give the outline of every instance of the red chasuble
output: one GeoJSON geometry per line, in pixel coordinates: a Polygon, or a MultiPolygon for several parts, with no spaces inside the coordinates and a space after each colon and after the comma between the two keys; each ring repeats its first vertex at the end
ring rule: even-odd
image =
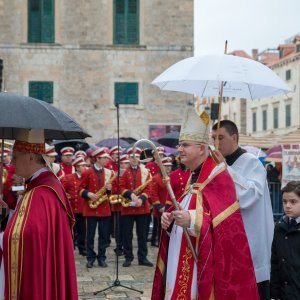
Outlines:
{"type": "MultiPolygon", "coordinates": [[[[196,210],[196,220],[195,225],[196,237],[190,237],[197,254],[197,300],[259,300],[253,265],[240,211],[236,197],[234,185],[229,173],[224,168],[212,173],[217,164],[209,157],[204,163],[197,182],[191,187],[192,194],[188,210],[196,210]]],[[[175,284],[171,299],[190,299],[189,295],[191,286],[194,260],[186,240],[183,234],[180,249],[180,255],[175,284]]],[[[169,237],[163,229],[153,284],[152,300],[159,300],[164,299],[166,290],[166,279],[169,237]]]]}
{"type": "Polygon", "coordinates": [[[75,263],[71,229],[74,223],[74,220],[70,206],[65,193],[61,184],[51,172],[46,171],[30,182],[23,198],[17,205],[15,213],[8,223],[3,238],[3,252],[5,271],[5,299],[8,300],[16,299],[21,300],[73,300],[78,299],[76,275],[75,263]]]}

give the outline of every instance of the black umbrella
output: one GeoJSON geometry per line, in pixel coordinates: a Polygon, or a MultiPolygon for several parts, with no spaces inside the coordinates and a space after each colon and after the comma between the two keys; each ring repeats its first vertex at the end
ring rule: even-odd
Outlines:
{"type": "Polygon", "coordinates": [[[67,146],[72,147],[77,151],[81,150],[85,151],[90,148],[90,146],[85,140],[81,139],[73,139],[71,140],[56,140],[52,143],[55,147],[56,152],[59,153],[62,148],[67,147],[67,146]]]}
{"type": "MultiPolygon", "coordinates": [[[[0,123],[0,139],[2,139],[2,150],[4,143],[4,139],[15,140],[18,130],[22,128],[29,129],[44,129],[45,140],[53,140],[82,139],[90,136],[82,129],[78,123],[73,120],[70,116],[51,105],[45,102],[32,98],[10,93],[2,92],[0,94],[0,110],[1,114],[0,123]]],[[[2,192],[2,173],[3,168],[1,166],[0,171],[0,195],[2,192]]],[[[3,159],[3,151],[1,156],[3,159]]]]}
{"type": "MultiPolygon", "coordinates": [[[[97,143],[96,142],[96,146],[101,147],[106,147],[111,148],[118,145],[118,139],[116,138],[110,138],[102,140],[97,143]]],[[[129,146],[129,143],[127,141],[120,139],[119,140],[119,146],[123,148],[125,148],[129,146]]]]}
{"type": "Polygon", "coordinates": [[[175,131],[177,132],[173,131],[175,132],[171,132],[160,138],[157,141],[161,144],[168,147],[174,148],[178,145],[179,139],[179,132],[175,131]]]}
{"type": "Polygon", "coordinates": [[[5,139],[15,139],[18,128],[37,129],[45,129],[45,140],[54,140],[81,139],[91,136],[82,129],[78,123],[74,121],[71,117],[62,111],[47,103],[33,98],[18,95],[10,93],[2,92],[0,95],[0,109],[1,113],[0,124],[0,138],[5,139]]]}

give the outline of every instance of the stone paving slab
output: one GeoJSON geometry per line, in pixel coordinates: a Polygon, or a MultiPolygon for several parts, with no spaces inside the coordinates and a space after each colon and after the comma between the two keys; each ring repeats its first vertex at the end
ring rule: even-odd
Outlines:
{"type": "MultiPolygon", "coordinates": [[[[111,246],[107,248],[107,260],[108,268],[101,268],[95,263],[93,268],[90,269],[86,268],[86,258],[78,254],[78,250],[75,250],[75,254],[79,300],[112,299],[116,299],[120,300],[124,299],[141,300],[147,300],[151,299],[152,286],[155,267],[138,266],[136,238],[134,238],[133,246],[135,259],[133,261],[131,266],[125,269],[122,265],[125,260],[123,256],[119,257],[118,262],[118,278],[121,285],[143,291],[142,294],[120,286],[113,286],[116,282],[116,270],[117,272],[116,257],[113,250],[115,247],[114,239],[112,239],[111,246]],[[94,296],[94,292],[105,289],[112,286],[112,288],[100,293],[94,296]]],[[[157,255],[158,248],[150,246],[148,242],[148,259],[155,264],[157,255]]]]}

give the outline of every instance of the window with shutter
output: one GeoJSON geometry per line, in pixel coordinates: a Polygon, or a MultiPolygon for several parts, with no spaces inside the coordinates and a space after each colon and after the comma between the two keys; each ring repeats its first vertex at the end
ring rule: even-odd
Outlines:
{"type": "Polygon", "coordinates": [[[286,112],[285,120],[286,126],[287,127],[291,126],[291,105],[289,104],[285,106],[286,112]]]}
{"type": "Polygon", "coordinates": [[[114,0],[114,44],[139,44],[139,0],[114,0]]]}
{"type": "Polygon", "coordinates": [[[138,100],[138,83],[119,82],[118,84],[116,81],[115,86],[115,103],[118,104],[132,104],[137,105],[139,101],[138,100]]]}
{"type": "Polygon", "coordinates": [[[28,43],[54,43],[54,32],[55,28],[54,23],[55,23],[54,16],[54,0],[28,0],[28,43]]]}
{"type": "Polygon", "coordinates": [[[256,132],[256,131],[257,127],[256,129],[257,123],[256,116],[256,112],[253,112],[252,115],[252,131],[255,132],[256,132]]]}
{"type": "Polygon", "coordinates": [[[30,81],[29,84],[29,95],[30,97],[44,101],[48,103],[53,103],[53,82],[42,82],[30,81]]]}
{"type": "Polygon", "coordinates": [[[266,130],[267,130],[267,110],[263,110],[262,113],[262,123],[263,127],[262,125],[263,128],[261,129],[266,130]]]}
{"type": "Polygon", "coordinates": [[[273,128],[276,129],[278,128],[278,107],[274,107],[276,108],[273,108],[273,128]]]}

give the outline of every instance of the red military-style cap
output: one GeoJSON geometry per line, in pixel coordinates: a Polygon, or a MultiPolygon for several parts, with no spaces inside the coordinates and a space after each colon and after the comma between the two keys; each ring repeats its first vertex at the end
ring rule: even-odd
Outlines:
{"type": "Polygon", "coordinates": [[[111,148],[110,151],[110,155],[114,154],[115,153],[120,153],[118,154],[122,153],[122,148],[117,146],[115,146],[111,148]]]}
{"type": "Polygon", "coordinates": [[[172,159],[169,157],[163,157],[161,160],[163,165],[168,166],[172,166],[172,159]]]}
{"type": "Polygon", "coordinates": [[[107,152],[107,148],[106,147],[103,147],[99,148],[93,151],[92,156],[95,158],[99,157],[103,157],[110,158],[110,156],[107,152]]]}
{"type": "Polygon", "coordinates": [[[120,162],[129,163],[129,161],[130,163],[129,158],[127,154],[124,154],[120,156],[120,162]]]}
{"type": "Polygon", "coordinates": [[[10,155],[11,151],[9,148],[5,147],[3,149],[3,156],[5,156],[10,155]]]}
{"type": "Polygon", "coordinates": [[[71,147],[65,147],[61,149],[60,152],[62,155],[73,155],[75,151],[75,149],[71,147]]]}
{"type": "Polygon", "coordinates": [[[82,157],[86,157],[87,156],[86,152],[82,150],[79,150],[75,152],[74,157],[76,158],[82,156],[82,157]]]}
{"type": "MultiPolygon", "coordinates": [[[[140,148],[136,147],[135,150],[135,156],[140,156],[142,152],[142,150],[140,148]]],[[[130,156],[134,156],[133,153],[133,147],[132,147],[127,150],[127,154],[130,156]]]]}
{"type": "Polygon", "coordinates": [[[73,166],[84,165],[86,165],[86,163],[83,156],[80,156],[76,158],[72,163],[73,166]]]}
{"type": "Polygon", "coordinates": [[[56,156],[57,154],[57,152],[55,150],[55,146],[52,145],[52,146],[46,144],[46,148],[45,153],[47,156],[56,156]]]}

